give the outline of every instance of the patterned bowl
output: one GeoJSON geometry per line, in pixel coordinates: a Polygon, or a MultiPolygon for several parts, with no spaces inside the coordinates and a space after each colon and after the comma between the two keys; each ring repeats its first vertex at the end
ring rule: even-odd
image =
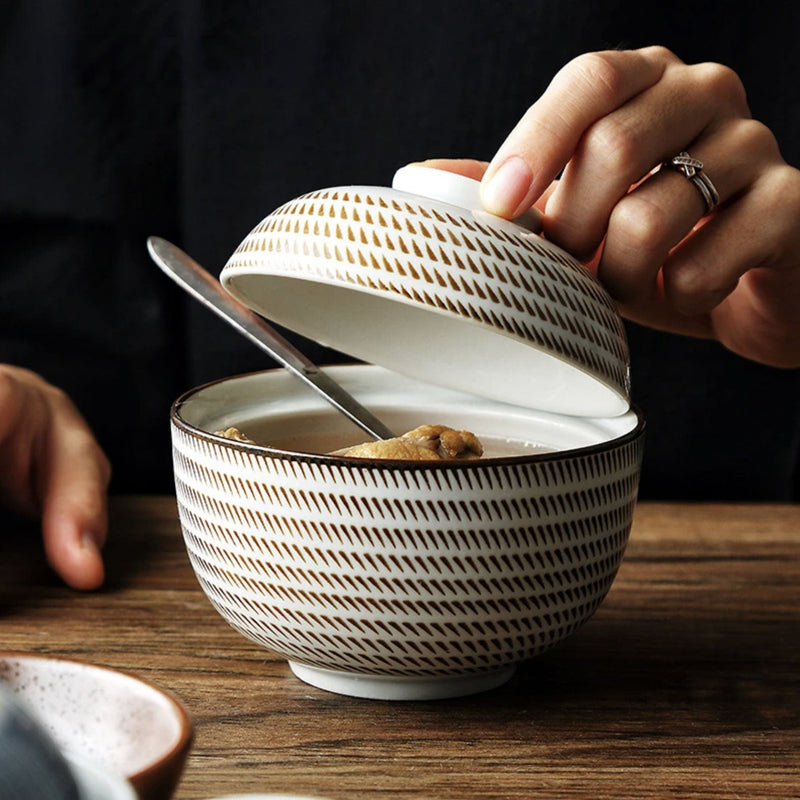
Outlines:
{"type": "Polygon", "coordinates": [[[471,462],[409,462],[346,458],[325,454],[365,438],[351,423],[284,370],[228,378],[190,391],[176,401],[171,414],[175,479],[179,513],[188,553],[200,585],[221,615],[244,636],[284,656],[297,676],[312,685],[343,694],[380,699],[420,699],[450,697],[487,690],[509,679],[517,663],[545,651],[578,629],[602,602],[620,565],[630,529],[640,470],[644,422],[636,408],[612,417],[578,417],[526,408],[419,381],[374,365],[328,367],[331,375],[398,433],[428,422],[476,432],[486,447],[485,457],[471,462]],[[214,434],[234,426],[260,445],[249,444],[214,434]]]}
{"type": "Polygon", "coordinates": [[[37,720],[70,762],[81,786],[95,786],[94,793],[85,796],[111,798],[117,795],[102,789],[103,781],[111,782],[117,776],[127,779],[140,800],[169,800],[178,784],[193,737],[193,725],[183,706],[170,694],[148,682],[116,670],[75,660],[3,650],[0,654],[0,679],[37,720]]]}

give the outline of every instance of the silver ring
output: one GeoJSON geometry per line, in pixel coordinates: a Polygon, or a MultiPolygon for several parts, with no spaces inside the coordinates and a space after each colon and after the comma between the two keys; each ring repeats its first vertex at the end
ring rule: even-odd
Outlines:
{"type": "Polygon", "coordinates": [[[703,171],[703,163],[692,157],[685,151],[681,151],[678,155],[664,162],[661,168],[666,168],[679,172],[697,187],[706,205],[706,215],[718,207],[720,198],[717,190],[710,178],[703,171]]]}

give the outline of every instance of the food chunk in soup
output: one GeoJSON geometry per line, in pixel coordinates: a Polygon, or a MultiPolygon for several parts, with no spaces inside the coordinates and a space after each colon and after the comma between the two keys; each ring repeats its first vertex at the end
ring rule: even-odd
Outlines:
{"type": "Polygon", "coordinates": [[[235,427],[228,427],[227,429],[215,431],[215,435],[249,444],[257,444],[254,441],[235,427]]]}
{"type": "MultiPolygon", "coordinates": [[[[420,426],[397,437],[385,440],[371,441],[333,451],[329,454],[360,458],[395,460],[433,461],[448,460],[467,460],[480,458],[483,454],[483,447],[478,437],[469,431],[455,429],[438,424],[420,426]]],[[[237,428],[229,427],[214,434],[233,440],[251,444],[257,443],[237,428]]]]}
{"type": "Polygon", "coordinates": [[[399,460],[466,460],[479,458],[483,453],[483,448],[479,438],[469,431],[457,430],[439,424],[420,426],[398,437],[386,440],[372,441],[335,451],[331,454],[353,457],[399,460]]]}

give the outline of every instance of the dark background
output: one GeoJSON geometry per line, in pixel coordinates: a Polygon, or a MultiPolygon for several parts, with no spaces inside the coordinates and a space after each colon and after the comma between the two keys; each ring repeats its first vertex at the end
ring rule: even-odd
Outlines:
{"type": "MultiPolygon", "coordinates": [[[[27,365],[69,391],[91,423],[115,464],[114,491],[171,491],[168,408],[178,393],[209,379],[270,366],[258,351],[170,284],[146,256],[145,238],[156,233],[177,242],[216,274],[246,233],[276,206],[308,190],[349,183],[386,184],[402,164],[438,155],[489,159],[510,129],[567,60],[587,50],[665,44],[686,62],[716,60],[735,68],[747,87],[752,113],[775,131],[787,161],[800,165],[800,60],[796,40],[800,15],[795,4],[576,2],[529,0],[525,2],[295,3],[132,0],[120,5],[93,0],[5,1],[0,12],[0,361],[27,365]]],[[[800,372],[770,369],[734,356],[713,342],[687,340],[630,325],[633,399],[648,415],[648,434],[641,495],[648,498],[797,500],[800,443],[800,372]]],[[[311,357],[320,360],[344,360],[301,341],[311,357]]]]}

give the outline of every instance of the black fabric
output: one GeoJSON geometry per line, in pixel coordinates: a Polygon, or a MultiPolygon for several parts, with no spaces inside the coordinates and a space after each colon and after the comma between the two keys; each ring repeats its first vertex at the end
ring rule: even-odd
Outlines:
{"type": "MultiPolygon", "coordinates": [[[[800,59],[795,42],[800,13],[792,4],[766,2],[740,7],[727,2],[646,4],[621,0],[585,3],[550,0],[515,2],[262,2],[258,0],[136,0],[114,5],[99,0],[5,0],[0,28],[0,160],[0,360],[29,366],[67,390],[90,421],[115,465],[115,491],[170,491],[171,485],[168,420],[170,403],[182,390],[217,377],[270,366],[262,355],[204,309],[186,298],[149,262],[145,236],[158,233],[177,242],[215,273],[251,227],[279,204],[309,190],[346,183],[386,184],[403,163],[434,156],[489,157],[564,62],[586,50],[664,43],[685,61],[718,60],[735,68],[744,80],[754,115],[774,129],[789,163],[800,164],[800,59]]],[[[769,369],[734,356],[718,346],[629,325],[634,397],[649,421],[642,498],[786,500],[799,497],[796,475],[800,442],[800,372],[769,369]]],[[[301,340],[310,357],[322,361],[345,360],[301,340]]]]}

